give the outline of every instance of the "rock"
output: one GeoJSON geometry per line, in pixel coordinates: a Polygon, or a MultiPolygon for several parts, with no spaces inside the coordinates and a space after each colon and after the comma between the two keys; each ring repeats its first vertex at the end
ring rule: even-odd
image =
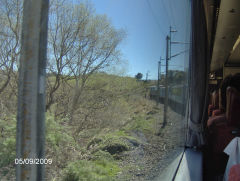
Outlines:
{"type": "Polygon", "coordinates": [[[145,174],[141,173],[137,173],[136,176],[143,176],[145,174]]]}
{"type": "Polygon", "coordinates": [[[132,146],[137,147],[139,146],[139,142],[138,144],[137,140],[129,139],[127,137],[127,140],[132,146]]]}
{"type": "Polygon", "coordinates": [[[129,150],[129,148],[125,145],[117,143],[112,143],[114,144],[107,145],[101,149],[105,151],[106,151],[113,155],[114,154],[129,150]]]}
{"type": "Polygon", "coordinates": [[[157,113],[157,111],[156,110],[152,110],[152,111],[147,112],[147,115],[152,115],[157,113]]]}

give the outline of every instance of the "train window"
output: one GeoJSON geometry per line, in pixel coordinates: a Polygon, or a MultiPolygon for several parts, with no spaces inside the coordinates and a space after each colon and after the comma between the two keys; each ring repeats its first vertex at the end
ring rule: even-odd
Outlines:
{"type": "Polygon", "coordinates": [[[100,0],[83,1],[78,0],[44,0],[0,0],[0,137],[0,180],[19,180],[29,178],[33,180],[38,179],[71,181],[84,180],[94,181],[119,180],[155,180],[173,160],[184,150],[185,142],[188,111],[189,75],[189,58],[191,42],[191,4],[189,0],[100,0]]]}

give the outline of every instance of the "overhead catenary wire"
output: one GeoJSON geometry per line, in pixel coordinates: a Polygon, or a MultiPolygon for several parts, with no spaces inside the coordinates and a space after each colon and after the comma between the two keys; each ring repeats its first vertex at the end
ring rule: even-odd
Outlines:
{"type": "MultiPolygon", "coordinates": [[[[184,67],[181,65],[169,65],[167,66],[175,67],[184,67]]],[[[160,65],[162,66],[166,66],[167,65],[160,65]]]]}
{"type": "Polygon", "coordinates": [[[167,24],[170,26],[171,25],[171,20],[167,10],[166,5],[164,0],[160,0],[162,1],[163,8],[165,12],[167,20],[168,20],[169,23],[170,21],[170,24],[167,24]]]}
{"type": "MultiPolygon", "coordinates": [[[[165,37],[167,34],[163,29],[160,23],[159,22],[159,21],[156,15],[153,10],[153,9],[149,0],[145,0],[147,4],[153,18],[155,22],[159,29],[162,36],[162,38],[166,38],[165,37]]],[[[165,47],[164,47],[162,48],[161,49],[161,55],[163,55],[164,50],[165,52],[165,47]]]]}
{"type": "MultiPolygon", "coordinates": [[[[168,7],[167,8],[166,3],[164,0],[162,0],[162,4],[165,12],[166,12],[165,14],[166,18],[171,26],[171,24],[175,27],[176,27],[174,11],[173,9],[172,2],[167,1],[169,2],[168,7]],[[170,11],[170,16],[169,14],[170,11]]],[[[163,29],[153,9],[149,0],[145,0],[148,6],[150,11],[151,11],[151,15],[153,16],[155,22],[160,30],[161,34],[164,36],[168,33],[164,33],[163,29]]],[[[184,51],[170,57],[168,58],[173,58],[179,55],[180,55],[185,52],[186,51],[184,51]]],[[[174,65],[168,65],[171,67],[181,68],[184,66],[174,65]]],[[[173,42],[173,44],[184,44],[186,43],[180,42],[173,42]]],[[[162,50],[163,51],[164,48],[162,48],[162,50]]],[[[162,56],[163,52],[161,54],[162,56]]],[[[186,44],[188,44],[187,42],[186,44]]],[[[163,64],[162,66],[164,66],[163,64]]]]}
{"type": "Polygon", "coordinates": [[[170,57],[173,58],[186,52],[190,50],[188,49],[183,51],[182,51],[170,57]]]}
{"type": "Polygon", "coordinates": [[[175,19],[173,7],[171,1],[172,0],[168,0],[168,6],[166,6],[166,4],[164,0],[161,0],[162,2],[163,7],[167,17],[166,17],[169,23],[168,25],[170,26],[174,26],[174,28],[177,28],[176,24],[176,20],[175,19]]]}
{"type": "MultiPolygon", "coordinates": [[[[167,7],[166,4],[164,0],[162,0],[163,9],[165,12],[166,18],[169,23],[169,25],[173,24],[174,27],[176,27],[175,18],[173,8],[171,1],[170,2],[168,1],[169,3],[167,7]],[[170,16],[169,14],[170,12],[170,16]]],[[[166,33],[165,33],[153,9],[149,0],[145,0],[154,19],[154,20],[158,27],[163,37],[164,37],[168,34],[166,33]]],[[[162,48],[161,54],[163,54],[163,50],[162,48]]],[[[175,38],[175,35],[174,36],[175,38]]]]}
{"type": "Polygon", "coordinates": [[[175,19],[174,12],[172,4],[172,0],[169,0],[169,3],[170,13],[172,16],[171,20],[172,19],[173,20],[173,24],[174,28],[177,28],[175,19]]]}
{"type": "Polygon", "coordinates": [[[161,26],[157,18],[155,13],[154,12],[152,7],[149,1],[150,0],[146,0],[146,2],[153,17],[155,22],[157,25],[159,29],[163,36],[164,38],[166,35],[167,34],[163,32],[165,31],[163,31],[161,26]]]}

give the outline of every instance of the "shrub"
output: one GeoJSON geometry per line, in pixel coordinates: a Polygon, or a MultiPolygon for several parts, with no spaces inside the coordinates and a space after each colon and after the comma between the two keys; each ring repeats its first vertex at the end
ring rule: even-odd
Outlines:
{"type": "Polygon", "coordinates": [[[0,128],[2,128],[0,139],[0,168],[7,166],[11,164],[13,165],[14,164],[14,160],[16,157],[16,150],[15,152],[16,146],[16,119],[12,118],[8,118],[10,119],[1,119],[0,122],[0,128]]]}

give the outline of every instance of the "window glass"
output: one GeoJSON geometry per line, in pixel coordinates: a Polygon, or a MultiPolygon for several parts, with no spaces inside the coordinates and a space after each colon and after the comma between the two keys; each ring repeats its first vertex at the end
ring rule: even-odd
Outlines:
{"type": "MultiPolygon", "coordinates": [[[[45,158],[52,160],[51,164],[46,164],[45,174],[46,180],[87,180],[91,181],[124,180],[153,180],[170,164],[183,149],[185,140],[188,93],[188,75],[191,23],[190,0],[93,0],[89,1],[73,0],[50,0],[48,22],[47,63],[46,68],[45,99],[46,105],[45,122],[46,126],[45,139],[45,158]]],[[[16,124],[18,87],[20,83],[18,79],[21,41],[23,4],[23,0],[0,0],[0,7],[0,149],[0,178],[7,180],[15,180],[16,136],[16,124]]]]}

